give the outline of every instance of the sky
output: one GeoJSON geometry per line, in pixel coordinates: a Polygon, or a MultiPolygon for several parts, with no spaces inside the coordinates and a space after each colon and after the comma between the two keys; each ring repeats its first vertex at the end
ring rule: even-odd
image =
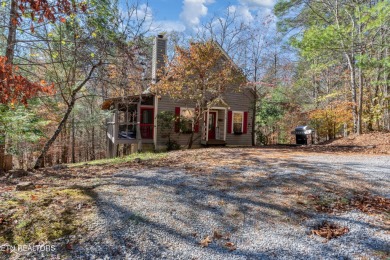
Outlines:
{"type": "Polygon", "coordinates": [[[151,19],[153,19],[155,26],[162,31],[171,31],[173,30],[181,32],[194,30],[204,21],[205,21],[211,17],[221,15],[226,8],[233,10],[245,20],[250,21],[254,20],[257,14],[271,13],[272,8],[277,0],[196,0],[148,0],[148,7],[144,4],[140,7],[143,11],[148,13],[151,19]]]}

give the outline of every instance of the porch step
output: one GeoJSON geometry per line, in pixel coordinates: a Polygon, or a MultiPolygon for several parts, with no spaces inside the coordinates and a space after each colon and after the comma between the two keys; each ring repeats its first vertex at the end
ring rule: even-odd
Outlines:
{"type": "Polygon", "coordinates": [[[203,145],[208,146],[226,146],[226,141],[222,140],[208,140],[208,141],[203,144],[203,145]]]}
{"type": "Polygon", "coordinates": [[[155,150],[154,145],[155,144],[149,144],[143,143],[142,146],[142,151],[145,152],[153,152],[155,150]]]}

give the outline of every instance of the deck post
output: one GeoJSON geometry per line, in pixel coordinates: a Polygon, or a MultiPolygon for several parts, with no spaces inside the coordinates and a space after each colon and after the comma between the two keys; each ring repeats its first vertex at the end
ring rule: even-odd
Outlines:
{"type": "Polygon", "coordinates": [[[227,128],[227,118],[228,110],[229,109],[225,108],[224,121],[224,135],[223,139],[226,143],[227,128]]]}
{"type": "Polygon", "coordinates": [[[138,145],[138,151],[142,151],[142,140],[140,124],[141,122],[141,101],[142,97],[140,95],[139,100],[137,106],[137,122],[136,133],[136,137],[138,145]]]}
{"type": "Polygon", "coordinates": [[[112,151],[111,142],[112,142],[108,136],[106,136],[107,142],[106,157],[108,158],[112,158],[111,153],[112,155],[112,151]]]}
{"type": "Polygon", "coordinates": [[[156,151],[157,147],[157,138],[158,124],[157,119],[158,121],[158,97],[156,94],[154,97],[154,115],[153,113],[154,119],[154,125],[153,138],[154,148],[156,151]]]}
{"type": "Polygon", "coordinates": [[[114,123],[113,128],[113,132],[112,141],[114,144],[117,139],[119,134],[119,123],[118,108],[118,104],[116,101],[115,106],[115,111],[113,115],[113,121],[114,123]]]}

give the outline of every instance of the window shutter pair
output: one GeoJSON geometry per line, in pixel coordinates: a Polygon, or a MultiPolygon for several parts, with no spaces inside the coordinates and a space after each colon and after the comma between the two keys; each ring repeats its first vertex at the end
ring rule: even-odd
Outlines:
{"type": "MultiPolygon", "coordinates": [[[[228,116],[227,133],[231,134],[232,132],[232,127],[233,121],[232,123],[233,118],[232,117],[233,113],[232,111],[228,111],[228,116]]],[[[247,134],[248,124],[248,112],[244,112],[243,125],[243,134],[247,134]]]]}

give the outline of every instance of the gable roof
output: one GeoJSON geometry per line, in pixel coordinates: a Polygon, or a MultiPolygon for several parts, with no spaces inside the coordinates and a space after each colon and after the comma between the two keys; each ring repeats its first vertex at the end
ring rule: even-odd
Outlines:
{"type": "Polygon", "coordinates": [[[223,48],[219,43],[213,40],[210,41],[222,52],[222,53],[224,57],[234,65],[235,69],[236,69],[244,76],[246,81],[248,81],[247,77],[240,67],[237,65],[229,55],[223,48]]]}
{"type": "Polygon", "coordinates": [[[214,107],[223,107],[230,108],[229,104],[220,96],[217,97],[211,100],[207,103],[207,107],[209,108],[214,107]]]}

